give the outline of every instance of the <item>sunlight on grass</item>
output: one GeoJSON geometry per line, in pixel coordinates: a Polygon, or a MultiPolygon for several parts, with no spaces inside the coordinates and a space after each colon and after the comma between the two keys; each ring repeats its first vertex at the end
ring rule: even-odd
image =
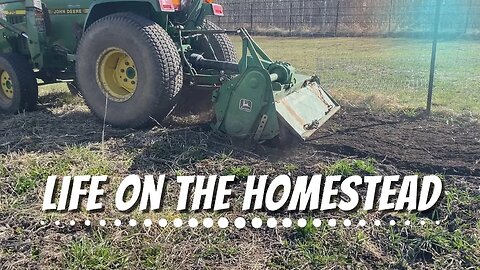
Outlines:
{"type": "Polygon", "coordinates": [[[66,265],[68,269],[110,269],[119,268],[125,265],[127,258],[121,254],[118,249],[107,240],[105,240],[98,232],[93,238],[85,237],[79,240],[75,241],[70,245],[66,255],[66,265]]]}
{"type": "MultiPolygon", "coordinates": [[[[424,39],[387,38],[296,38],[274,37],[254,37],[271,58],[289,62],[297,68],[298,72],[306,74],[316,74],[320,76],[324,84],[340,101],[372,107],[385,106],[395,109],[416,108],[424,108],[426,102],[431,52],[431,41],[424,39]]],[[[479,89],[480,81],[480,53],[480,43],[467,40],[457,40],[439,42],[434,99],[434,110],[439,112],[480,114],[480,93],[479,89]]],[[[234,37],[234,41],[240,55],[241,46],[240,38],[234,37]]]]}

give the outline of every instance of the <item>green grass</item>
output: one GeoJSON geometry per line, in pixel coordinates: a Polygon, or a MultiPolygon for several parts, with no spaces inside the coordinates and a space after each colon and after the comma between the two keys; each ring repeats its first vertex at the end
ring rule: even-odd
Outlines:
{"type": "Polygon", "coordinates": [[[166,255],[167,257],[167,252],[161,246],[157,244],[152,244],[154,245],[148,245],[144,247],[140,255],[140,258],[142,263],[142,267],[145,269],[161,269],[165,268],[164,262],[166,255]]]}
{"type": "MultiPolygon", "coordinates": [[[[320,76],[325,86],[334,93],[335,97],[345,103],[352,103],[374,108],[387,107],[403,110],[424,108],[426,103],[431,51],[431,41],[421,39],[385,38],[295,38],[273,37],[255,37],[255,39],[271,58],[289,62],[296,67],[299,72],[306,74],[316,74],[320,76]]],[[[455,41],[439,41],[438,50],[435,89],[433,101],[434,105],[434,111],[458,114],[467,113],[480,114],[480,93],[479,89],[480,81],[480,64],[480,43],[476,41],[462,40],[455,41]]],[[[240,54],[241,43],[239,38],[234,37],[234,41],[240,54]]]]}
{"type": "Polygon", "coordinates": [[[308,229],[307,238],[300,230],[300,237],[290,239],[285,241],[283,245],[287,252],[281,255],[274,256],[269,264],[272,269],[297,269],[301,268],[312,269],[334,269],[338,268],[342,269],[348,266],[358,266],[356,261],[359,247],[355,236],[356,232],[347,230],[342,228],[333,229],[329,228],[327,224],[323,224],[319,229],[308,229]]]}
{"type": "Polygon", "coordinates": [[[234,175],[238,178],[236,179],[245,180],[247,179],[247,178],[252,172],[251,168],[247,166],[234,166],[227,168],[227,170],[225,171],[225,175],[234,175]]]}
{"type": "Polygon", "coordinates": [[[99,234],[95,234],[95,237],[85,237],[75,241],[69,246],[65,256],[66,267],[69,269],[117,269],[122,267],[127,263],[127,259],[110,241],[106,240],[99,234]]]}
{"type": "Polygon", "coordinates": [[[314,218],[310,217],[307,219],[307,223],[305,227],[301,227],[297,225],[295,226],[295,230],[303,237],[310,237],[314,235],[316,231],[316,229],[313,223],[314,218]]]}
{"type": "Polygon", "coordinates": [[[376,170],[375,166],[375,162],[373,159],[361,160],[349,160],[343,159],[345,160],[340,160],[328,166],[325,171],[326,175],[341,175],[346,177],[354,175],[371,175],[375,174],[376,170]]]}
{"type": "Polygon", "coordinates": [[[444,193],[444,200],[446,203],[446,211],[450,214],[455,211],[454,210],[454,206],[456,206],[460,204],[463,205],[468,205],[480,200],[480,195],[479,195],[475,197],[471,196],[467,191],[458,189],[459,188],[452,188],[447,190],[444,193]]]}
{"type": "MultiPolygon", "coordinates": [[[[37,186],[39,182],[44,181],[51,175],[65,176],[70,175],[108,175],[112,173],[112,166],[110,162],[102,156],[99,152],[81,147],[68,147],[62,155],[43,156],[42,160],[35,155],[29,156],[20,163],[11,177],[15,182],[14,188],[17,194],[21,195],[32,190],[37,186]]],[[[8,170],[2,165],[0,172],[6,175],[8,170]]]]}
{"type": "Polygon", "coordinates": [[[298,166],[294,164],[284,164],[284,166],[283,167],[286,172],[291,174],[292,173],[298,169],[298,166]]]}
{"type": "Polygon", "coordinates": [[[217,261],[227,258],[233,258],[240,253],[237,247],[229,243],[229,238],[228,233],[222,232],[218,232],[215,236],[210,237],[205,247],[199,252],[198,256],[203,259],[213,260],[217,261]]]}
{"type": "Polygon", "coordinates": [[[303,229],[297,228],[293,236],[283,242],[283,247],[289,250],[281,255],[273,256],[269,266],[274,269],[296,269],[301,265],[310,269],[318,269],[351,267],[368,268],[373,266],[368,262],[374,261],[376,267],[402,269],[411,267],[418,263],[433,263],[436,269],[443,269],[450,264],[460,268],[468,268],[479,264],[479,240],[473,235],[457,230],[452,232],[441,226],[437,226],[431,223],[421,227],[417,226],[402,229],[395,227],[384,226],[376,228],[356,229],[347,229],[340,226],[334,229],[330,228],[324,223],[319,228],[303,229]],[[460,256],[464,260],[459,260],[460,256]]]}

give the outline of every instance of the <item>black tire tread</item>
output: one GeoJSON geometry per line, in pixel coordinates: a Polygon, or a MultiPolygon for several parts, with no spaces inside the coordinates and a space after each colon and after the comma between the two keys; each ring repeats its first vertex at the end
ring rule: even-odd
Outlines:
{"type": "Polygon", "coordinates": [[[15,89],[20,89],[20,101],[17,108],[12,108],[6,113],[17,113],[25,111],[32,111],[36,109],[38,98],[38,85],[36,79],[35,74],[29,62],[22,56],[18,54],[12,53],[5,54],[0,54],[0,57],[7,61],[10,65],[14,73],[9,75],[17,78],[18,84],[14,85],[15,89]]]}
{"type": "MultiPolygon", "coordinates": [[[[158,87],[166,90],[162,93],[168,95],[168,101],[172,101],[180,91],[183,83],[183,72],[174,72],[182,69],[182,63],[176,47],[173,41],[166,31],[161,26],[146,18],[129,12],[124,13],[117,13],[107,16],[96,21],[88,28],[83,37],[87,36],[91,30],[98,25],[106,23],[109,24],[128,24],[134,27],[143,37],[145,42],[149,44],[152,53],[156,58],[157,63],[156,67],[155,74],[162,75],[162,85],[158,87]]],[[[163,120],[171,110],[160,109],[158,108],[173,107],[173,103],[171,106],[165,106],[165,101],[164,97],[156,97],[157,106],[150,116],[159,122],[163,120]]],[[[154,123],[150,119],[141,119],[133,125],[123,127],[138,128],[148,126],[154,123]]],[[[82,49],[84,38],[79,43],[78,49],[79,55],[83,54],[82,49]]],[[[85,100],[87,106],[94,112],[87,98],[85,100]]],[[[100,118],[103,118],[103,115],[96,115],[100,118]]],[[[82,88],[81,81],[79,83],[81,90],[82,88]]]]}
{"type": "MultiPolygon", "coordinates": [[[[200,90],[190,86],[187,83],[184,87],[180,96],[175,114],[178,116],[185,116],[193,114],[202,115],[202,121],[213,120],[213,111],[211,99],[211,93],[206,90],[200,90]]],[[[224,34],[210,34],[199,36],[197,40],[192,43],[193,50],[198,53],[209,59],[217,59],[222,61],[237,62],[237,54],[234,46],[228,35],[224,34]],[[215,53],[215,56],[212,55],[212,48],[215,53]]],[[[202,29],[207,30],[219,30],[220,28],[212,22],[205,20],[202,29]]]]}
{"type": "MultiPolygon", "coordinates": [[[[214,49],[218,60],[224,61],[235,62],[237,61],[237,54],[234,46],[231,40],[227,34],[212,34],[213,38],[209,37],[208,38],[214,49]]],[[[221,30],[221,28],[212,22],[207,20],[206,19],[203,28],[207,30],[221,30]]]]}

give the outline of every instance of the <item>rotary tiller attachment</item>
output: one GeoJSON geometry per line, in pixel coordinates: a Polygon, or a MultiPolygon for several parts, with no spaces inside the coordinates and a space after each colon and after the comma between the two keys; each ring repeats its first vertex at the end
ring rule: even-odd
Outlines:
{"type": "Polygon", "coordinates": [[[243,55],[238,65],[203,59],[196,54],[197,59],[192,61],[198,65],[203,65],[212,67],[221,65],[223,69],[239,73],[239,75],[225,82],[218,90],[214,91],[213,99],[216,122],[213,126],[217,130],[230,136],[245,139],[249,138],[259,142],[270,140],[279,136],[281,132],[281,125],[285,125],[295,135],[304,140],[314,139],[317,132],[324,123],[338,111],[340,107],[320,84],[319,78],[315,76],[308,76],[296,74],[294,69],[290,64],[282,62],[273,62],[255,42],[244,28],[238,31],[243,40],[243,55]]]}

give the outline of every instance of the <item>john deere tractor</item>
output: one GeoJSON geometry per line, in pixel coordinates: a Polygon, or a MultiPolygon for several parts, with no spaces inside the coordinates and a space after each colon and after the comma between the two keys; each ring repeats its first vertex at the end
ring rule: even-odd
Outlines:
{"type": "MultiPolygon", "coordinates": [[[[321,125],[340,108],[321,86],[318,77],[297,74],[291,64],[271,60],[252,38],[245,29],[230,31],[221,29],[206,19],[210,16],[223,16],[223,7],[212,0],[13,0],[0,0],[2,16],[0,20],[0,112],[10,114],[33,110],[37,103],[38,85],[66,82],[72,90],[78,90],[93,113],[113,126],[123,128],[139,128],[162,122],[172,111],[179,101],[179,95],[188,89],[210,95],[215,116],[211,127],[225,135],[262,142],[280,136],[284,127],[305,140],[312,138],[321,125]],[[228,34],[239,34],[243,41],[242,56],[237,60],[236,53],[228,34]],[[212,90],[204,92],[205,87],[212,90]]],[[[195,95],[186,96],[189,105],[195,106],[197,99],[195,95]]]]}

